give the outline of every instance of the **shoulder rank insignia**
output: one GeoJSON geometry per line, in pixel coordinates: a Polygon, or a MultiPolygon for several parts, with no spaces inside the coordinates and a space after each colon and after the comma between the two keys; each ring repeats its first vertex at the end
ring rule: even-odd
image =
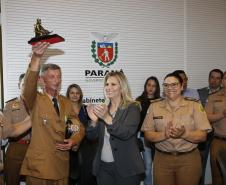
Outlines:
{"type": "Polygon", "coordinates": [[[11,105],[12,110],[18,110],[20,107],[20,102],[19,101],[15,101],[14,103],[13,101],[12,107],[11,105]]]}
{"type": "Polygon", "coordinates": [[[209,95],[211,95],[219,93],[221,94],[222,91],[223,93],[222,88],[219,89],[210,93],[209,95]]]}
{"type": "Polygon", "coordinates": [[[150,100],[150,103],[153,103],[158,102],[164,100],[164,98],[157,98],[159,99],[150,100]]]}
{"type": "Polygon", "coordinates": [[[184,97],[184,99],[190,101],[199,102],[199,100],[194,98],[188,97],[184,97]]]}
{"type": "Polygon", "coordinates": [[[205,111],[204,106],[203,108],[202,104],[200,104],[200,111],[203,112],[205,111]]]}

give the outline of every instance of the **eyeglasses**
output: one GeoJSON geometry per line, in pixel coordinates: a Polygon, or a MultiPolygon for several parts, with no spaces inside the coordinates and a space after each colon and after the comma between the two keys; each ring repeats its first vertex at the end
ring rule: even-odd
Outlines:
{"type": "Polygon", "coordinates": [[[174,89],[178,87],[179,83],[180,82],[177,82],[169,84],[167,83],[163,83],[162,85],[164,89],[168,89],[170,87],[174,89]]]}

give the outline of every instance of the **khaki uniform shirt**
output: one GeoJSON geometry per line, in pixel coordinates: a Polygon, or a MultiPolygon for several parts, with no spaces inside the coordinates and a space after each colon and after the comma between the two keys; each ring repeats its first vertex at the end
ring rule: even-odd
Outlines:
{"type": "MultiPolygon", "coordinates": [[[[207,113],[219,113],[224,111],[222,110],[226,110],[226,95],[224,91],[224,89],[221,90],[213,94],[209,95],[208,100],[208,101],[205,108],[207,113]]],[[[212,125],[214,129],[214,134],[219,136],[222,137],[226,137],[226,117],[216,122],[212,125]]]]}
{"type": "MultiPolygon", "coordinates": [[[[73,109],[71,101],[65,97],[60,95],[58,97],[58,101],[60,112],[60,116],[58,116],[55,110],[52,102],[49,97],[46,93],[37,93],[37,86],[38,72],[30,71],[28,68],[24,81],[25,85],[23,95],[23,97],[30,112],[32,127],[32,134],[31,141],[21,168],[21,174],[30,176],[42,179],[57,180],[64,179],[69,177],[69,152],[56,149],[56,143],[58,142],[62,143],[64,141],[66,124],[65,123],[65,117],[71,116],[73,109]]],[[[84,136],[84,128],[77,119],[77,123],[81,126],[79,131],[71,138],[74,142],[79,143],[84,136]]]]}
{"type": "MultiPolygon", "coordinates": [[[[5,120],[2,122],[4,123],[0,125],[0,138],[1,140],[7,138],[7,137],[11,131],[12,128],[10,123],[8,121],[4,116],[1,111],[0,113],[0,119],[1,119],[5,120]]],[[[3,169],[2,155],[2,151],[0,151],[0,173],[3,169]]]]}
{"type": "Polygon", "coordinates": [[[12,127],[8,120],[2,113],[1,111],[0,113],[0,119],[3,119],[4,120],[2,125],[0,127],[0,139],[6,139],[11,131],[12,129],[12,127]]]}
{"type": "MultiPolygon", "coordinates": [[[[141,129],[143,131],[151,131],[164,132],[168,122],[172,122],[174,126],[180,126],[184,125],[186,130],[190,131],[199,129],[202,130],[211,130],[211,127],[207,118],[207,116],[202,105],[194,100],[183,98],[180,103],[178,107],[173,110],[172,109],[165,99],[157,100],[151,104],[149,108],[143,125],[141,129]]],[[[184,152],[189,151],[197,147],[197,144],[189,142],[183,139],[176,139],[170,138],[160,142],[155,143],[156,148],[163,151],[172,152],[184,152]]]]}
{"type": "MultiPolygon", "coordinates": [[[[8,119],[11,124],[14,124],[23,121],[28,115],[28,114],[24,105],[23,101],[18,97],[19,98],[15,98],[7,102],[7,103],[4,108],[4,114],[7,119],[8,119]]],[[[16,141],[21,139],[26,140],[30,140],[30,131],[26,132],[20,136],[16,138],[11,139],[14,141],[16,141]]]]}

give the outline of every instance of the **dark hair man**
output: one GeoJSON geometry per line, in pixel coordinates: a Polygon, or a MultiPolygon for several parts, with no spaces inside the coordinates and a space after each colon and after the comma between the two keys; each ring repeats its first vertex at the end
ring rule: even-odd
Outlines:
{"type": "Polygon", "coordinates": [[[221,89],[221,85],[223,76],[223,72],[219,69],[214,69],[209,72],[209,77],[208,82],[209,80],[209,86],[207,87],[203,87],[205,88],[198,89],[199,97],[200,95],[200,100],[203,106],[205,106],[207,98],[208,98],[209,94],[211,94],[215,92],[220,90],[221,89]]]}
{"type": "MultiPolygon", "coordinates": [[[[209,95],[214,93],[220,90],[223,76],[223,72],[219,69],[214,69],[209,72],[209,77],[208,81],[209,83],[208,87],[206,87],[199,89],[198,90],[199,95],[201,103],[202,103],[203,107],[205,107],[209,95]]],[[[202,161],[202,177],[200,183],[200,185],[204,185],[205,177],[206,166],[209,153],[210,145],[213,138],[213,134],[212,132],[207,134],[207,139],[205,142],[199,143],[198,147],[201,155],[202,161]]]]}

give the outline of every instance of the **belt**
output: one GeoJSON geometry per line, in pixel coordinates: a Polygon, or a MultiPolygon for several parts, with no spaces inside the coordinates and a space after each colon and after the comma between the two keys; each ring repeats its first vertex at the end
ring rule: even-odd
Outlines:
{"type": "Polygon", "coordinates": [[[30,140],[26,140],[20,139],[21,140],[17,141],[17,143],[22,144],[29,144],[30,142],[30,140]]]}
{"type": "Polygon", "coordinates": [[[226,137],[222,137],[220,136],[214,135],[214,138],[219,139],[225,141],[226,141],[226,137]]]}
{"type": "Polygon", "coordinates": [[[156,148],[155,148],[158,152],[169,155],[174,155],[175,156],[187,154],[192,152],[196,150],[196,148],[193,148],[192,150],[184,152],[180,152],[176,151],[173,152],[163,151],[156,148]]]}

